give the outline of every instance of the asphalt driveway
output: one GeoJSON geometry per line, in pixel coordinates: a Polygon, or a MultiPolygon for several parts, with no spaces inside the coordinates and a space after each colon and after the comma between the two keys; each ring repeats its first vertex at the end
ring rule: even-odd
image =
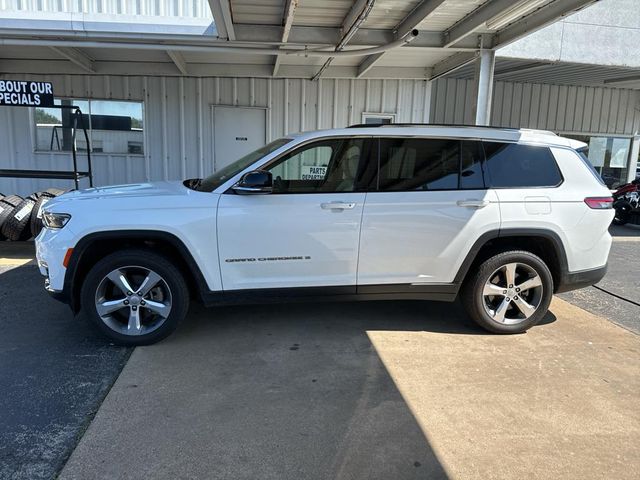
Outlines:
{"type": "Polygon", "coordinates": [[[0,478],[4,480],[23,479],[33,480],[54,478],[77,443],[130,354],[130,350],[113,346],[89,329],[85,323],[74,320],[67,307],[49,298],[42,288],[42,280],[34,264],[23,265],[30,255],[32,247],[18,244],[10,248],[5,245],[0,261],[0,377],[0,478]]]}
{"type": "Polygon", "coordinates": [[[613,226],[610,230],[613,236],[613,242],[609,258],[608,272],[604,279],[595,286],[562,294],[560,297],[588,311],[604,317],[615,323],[640,335],[640,226],[627,226],[617,227],[613,226]]]}

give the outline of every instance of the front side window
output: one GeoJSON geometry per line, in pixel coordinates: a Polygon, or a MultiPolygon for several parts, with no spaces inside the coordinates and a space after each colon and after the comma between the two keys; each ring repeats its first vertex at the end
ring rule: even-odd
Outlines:
{"type": "Polygon", "coordinates": [[[548,147],[496,142],[482,142],[485,151],[487,170],[491,187],[499,188],[556,187],[562,182],[562,177],[554,157],[548,147]]]}
{"type": "MultiPolygon", "coordinates": [[[[54,104],[65,106],[76,106],[80,108],[83,115],[82,120],[87,130],[90,141],[88,146],[82,132],[78,130],[76,134],[76,147],[78,151],[86,151],[89,147],[92,153],[140,155],[144,154],[143,117],[143,102],[100,100],[68,99],[57,99],[54,104]]],[[[34,113],[37,151],[71,151],[73,143],[72,132],[73,110],[69,108],[60,109],[56,108],[35,108],[34,113]]]]}
{"type": "Polygon", "coordinates": [[[484,188],[481,153],[476,142],[470,142],[453,139],[387,138],[381,138],[380,143],[380,163],[378,189],[382,191],[402,191],[425,190],[429,191],[484,188]]]}
{"type": "Polygon", "coordinates": [[[279,159],[266,169],[272,173],[273,179],[273,193],[315,193],[352,192],[358,189],[367,164],[365,160],[369,158],[370,141],[360,138],[353,139],[330,139],[321,141],[302,147],[279,159]]]}

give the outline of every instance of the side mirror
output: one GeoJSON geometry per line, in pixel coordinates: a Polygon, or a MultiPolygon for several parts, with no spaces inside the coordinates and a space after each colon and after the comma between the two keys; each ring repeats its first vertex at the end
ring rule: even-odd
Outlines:
{"type": "Polygon", "coordinates": [[[273,184],[272,174],[270,172],[263,170],[256,170],[244,174],[240,181],[231,188],[238,194],[268,194],[272,192],[273,184]]]}

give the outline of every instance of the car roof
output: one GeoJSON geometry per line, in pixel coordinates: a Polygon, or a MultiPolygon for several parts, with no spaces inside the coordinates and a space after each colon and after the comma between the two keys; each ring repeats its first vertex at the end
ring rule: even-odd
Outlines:
{"type": "Polygon", "coordinates": [[[543,130],[477,126],[430,124],[386,124],[382,125],[355,125],[347,128],[322,130],[298,133],[290,136],[300,140],[337,136],[361,136],[394,137],[402,136],[417,137],[440,137],[468,139],[479,139],[510,142],[531,143],[552,146],[568,147],[574,149],[584,148],[586,144],[577,140],[559,136],[550,131],[543,130]]]}

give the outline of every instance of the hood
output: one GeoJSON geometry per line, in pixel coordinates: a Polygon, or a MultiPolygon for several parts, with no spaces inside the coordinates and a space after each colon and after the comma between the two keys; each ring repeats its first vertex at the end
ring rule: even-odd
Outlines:
{"type": "Polygon", "coordinates": [[[187,195],[191,190],[187,189],[180,181],[163,181],[161,182],[156,182],[120,185],[93,188],[68,192],[59,197],[62,200],[68,200],[75,199],[79,200],[115,197],[141,197],[158,196],[187,195]]]}

